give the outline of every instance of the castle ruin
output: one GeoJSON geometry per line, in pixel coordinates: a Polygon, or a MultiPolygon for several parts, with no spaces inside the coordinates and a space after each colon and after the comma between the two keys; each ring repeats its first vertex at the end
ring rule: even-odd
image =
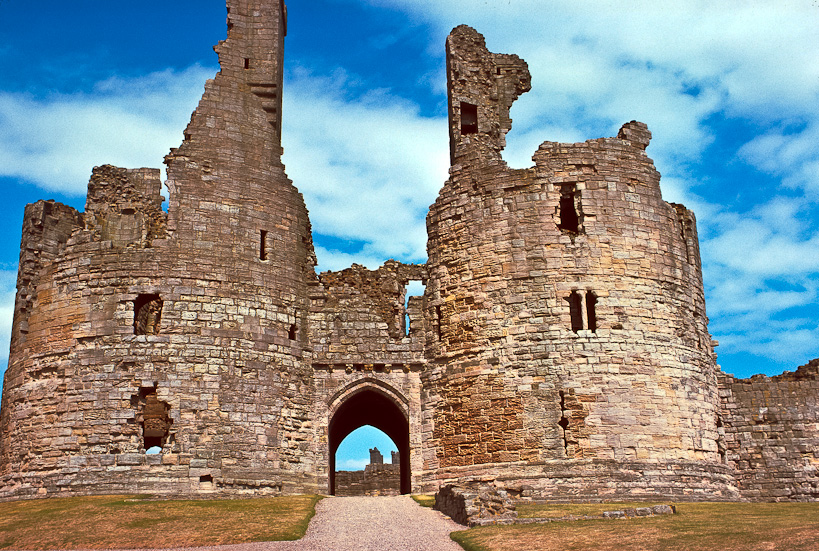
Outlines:
{"type": "Polygon", "coordinates": [[[428,216],[428,263],[416,266],[390,260],[374,272],[359,266],[318,275],[307,208],[281,163],[281,90],[286,11],[283,0],[228,0],[227,38],[216,46],[221,70],[206,86],[180,146],[166,156],[169,205],[163,212],[159,169],[94,168],[83,213],[49,200],[26,206],[10,354],[0,410],[0,498],[133,492],[176,496],[335,493],[335,453],[343,438],[367,424],[386,432],[398,448],[401,493],[433,491],[444,484],[496,483],[519,495],[565,499],[802,500],[819,499],[819,360],[779,377],[738,380],[719,371],[707,322],[695,217],[683,206],[662,201],[657,170],[645,151],[652,136],[644,123],[627,122],[616,136],[572,144],[544,142],[535,153],[533,168],[511,170],[501,158],[512,102],[531,87],[528,65],[517,56],[490,53],[478,31],[461,25],[446,39],[451,172],[428,216]],[[405,298],[409,281],[425,283],[424,296],[405,298]]]}

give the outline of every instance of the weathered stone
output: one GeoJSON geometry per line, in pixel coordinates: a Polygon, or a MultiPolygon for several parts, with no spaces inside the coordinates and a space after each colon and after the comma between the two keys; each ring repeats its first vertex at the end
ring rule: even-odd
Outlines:
{"type": "Polygon", "coordinates": [[[286,9],[282,0],[228,0],[228,36],[216,46],[221,70],[206,88],[180,145],[167,156],[168,213],[163,212],[158,169],[94,168],[84,213],[48,200],[26,206],[10,352],[0,412],[0,498],[111,492],[242,495],[340,491],[354,483],[335,471],[335,453],[345,436],[366,423],[384,431],[400,449],[393,466],[373,464],[373,478],[393,480],[400,492],[439,490],[441,505],[470,522],[511,521],[517,498],[726,500],[739,499],[807,500],[819,498],[817,436],[817,362],[786,376],[739,381],[720,373],[707,325],[695,218],[691,210],[662,200],[658,173],[645,151],[652,135],[644,123],[628,121],[616,136],[572,144],[543,142],[528,169],[510,170],[501,158],[512,102],[531,87],[528,66],[518,56],[489,53],[479,32],[461,25],[447,39],[451,174],[427,216],[429,262],[422,266],[389,261],[375,271],[359,266],[318,275],[307,208],[281,165],[281,92],[286,9]],[[422,297],[406,297],[411,280],[427,285],[422,297]]]}

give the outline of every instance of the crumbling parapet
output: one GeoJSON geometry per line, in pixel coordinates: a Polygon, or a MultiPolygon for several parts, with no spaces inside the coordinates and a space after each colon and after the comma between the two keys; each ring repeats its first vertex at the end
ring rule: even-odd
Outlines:
{"type": "Polygon", "coordinates": [[[449,104],[450,153],[453,165],[469,157],[471,161],[480,165],[500,159],[500,153],[505,146],[505,134],[511,130],[512,121],[509,114],[512,103],[523,93],[531,90],[531,79],[526,62],[515,55],[490,53],[486,48],[484,36],[465,24],[453,29],[446,43],[449,104]]]}
{"type": "Polygon", "coordinates": [[[17,292],[12,333],[12,349],[18,345],[28,331],[28,319],[32,306],[32,301],[39,283],[42,271],[62,253],[68,240],[74,232],[83,229],[83,215],[71,207],[53,201],[40,201],[26,206],[24,215],[17,284],[17,292]]]}
{"type": "Polygon", "coordinates": [[[385,363],[404,364],[422,362],[426,323],[423,317],[424,297],[407,297],[407,286],[410,281],[427,282],[426,266],[399,263],[391,259],[375,271],[359,265],[337,272],[324,272],[318,277],[322,290],[314,295],[310,323],[311,339],[314,344],[314,362],[336,364],[385,363]]]}
{"type": "Polygon", "coordinates": [[[125,169],[108,165],[104,165],[94,168],[88,187],[85,216],[86,229],[92,231],[98,240],[111,241],[114,247],[121,248],[129,246],[150,247],[155,239],[165,239],[167,230],[167,215],[162,209],[161,181],[159,168],[125,169]]]}

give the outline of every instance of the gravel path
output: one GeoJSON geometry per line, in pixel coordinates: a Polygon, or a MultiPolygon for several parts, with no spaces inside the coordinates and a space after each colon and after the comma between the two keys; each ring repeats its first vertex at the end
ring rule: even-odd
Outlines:
{"type": "Polygon", "coordinates": [[[466,529],[439,512],[419,505],[408,496],[391,497],[332,497],[321,500],[304,538],[294,542],[264,542],[211,547],[187,548],[183,551],[400,551],[462,551],[461,547],[449,538],[449,532],[466,529]]]}

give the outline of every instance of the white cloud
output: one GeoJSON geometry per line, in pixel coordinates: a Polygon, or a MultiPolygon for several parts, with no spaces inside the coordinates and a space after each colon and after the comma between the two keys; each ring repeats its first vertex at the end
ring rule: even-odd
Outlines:
{"type": "Polygon", "coordinates": [[[343,470],[352,471],[363,470],[369,462],[369,458],[360,459],[350,458],[342,461],[336,465],[336,470],[343,470]]]}
{"type": "MultiPolygon", "coordinates": [[[[442,37],[456,24],[469,23],[486,35],[490,51],[517,53],[529,62],[534,88],[512,107],[514,126],[505,157],[512,166],[531,166],[531,157],[543,140],[572,142],[616,134],[618,127],[633,118],[647,123],[655,136],[648,151],[662,174],[663,198],[692,207],[698,216],[712,327],[725,348],[743,349],[770,357],[819,352],[816,325],[787,312],[817,298],[819,236],[812,226],[819,194],[819,111],[819,42],[815,39],[819,10],[809,2],[795,0],[658,2],[609,0],[482,2],[467,0],[346,0],[400,9],[435,28],[428,53],[443,58],[442,37]],[[772,186],[765,204],[739,213],[724,208],[689,172],[720,132],[712,117],[738,117],[762,133],[740,149],[740,160],[778,179],[783,188],[772,186]]],[[[417,105],[385,89],[364,90],[362,80],[340,69],[328,78],[297,69],[288,76],[284,89],[284,147],[288,174],[304,195],[315,233],[361,244],[357,253],[316,247],[321,269],[342,269],[355,262],[374,269],[390,257],[405,261],[423,261],[426,255],[425,215],[447,176],[448,156],[446,120],[421,116],[417,105]]],[[[136,79],[111,79],[99,84],[92,93],[40,99],[0,92],[0,175],[24,178],[42,187],[74,194],[84,194],[91,167],[104,163],[159,167],[169,148],[177,145],[207,78],[216,70],[193,67],[183,72],[164,71],[136,79]]],[[[442,69],[418,76],[434,94],[444,94],[442,69]]],[[[375,39],[382,47],[396,38],[381,34],[375,39]]]]}
{"type": "Polygon", "coordinates": [[[17,270],[0,270],[0,373],[4,372],[8,362],[11,329],[12,325],[16,292],[16,286],[17,270]]]}
{"type": "Polygon", "coordinates": [[[792,189],[801,189],[813,200],[819,202],[819,114],[814,114],[814,119],[802,124],[800,129],[792,130],[785,128],[775,128],[745,144],[739,151],[739,155],[748,163],[769,174],[782,178],[785,185],[792,189]]]}
{"type": "MultiPolygon", "coordinates": [[[[415,105],[384,90],[372,91],[351,99],[348,92],[358,84],[345,74],[340,72],[332,79],[315,77],[305,72],[297,72],[285,88],[283,112],[288,113],[283,124],[284,160],[290,177],[305,197],[315,233],[366,243],[358,262],[370,266],[376,258],[378,266],[390,257],[405,261],[423,261],[426,257],[426,236],[425,215],[447,177],[448,160],[447,129],[446,120],[421,117],[415,105]]],[[[329,263],[321,257],[330,251],[318,250],[320,265],[338,265],[337,260],[350,257],[337,253],[329,263]]]]}
{"type": "Polygon", "coordinates": [[[205,80],[212,77],[216,70],[195,66],[179,73],[168,70],[133,79],[112,78],[97,84],[93,93],[68,95],[55,95],[43,98],[0,91],[0,175],[26,180],[46,189],[73,195],[84,195],[92,167],[108,163],[126,167],[162,167],[163,157],[181,142],[184,129],[202,93],[205,80]]]}
{"type": "Polygon", "coordinates": [[[819,324],[817,320],[819,297],[819,231],[812,222],[810,202],[801,199],[775,197],[743,214],[722,211],[715,219],[717,227],[711,238],[703,240],[701,248],[708,296],[708,313],[712,320],[711,329],[721,343],[720,352],[738,353],[745,352],[768,358],[782,365],[797,366],[816,356],[819,351],[819,324]]]}

